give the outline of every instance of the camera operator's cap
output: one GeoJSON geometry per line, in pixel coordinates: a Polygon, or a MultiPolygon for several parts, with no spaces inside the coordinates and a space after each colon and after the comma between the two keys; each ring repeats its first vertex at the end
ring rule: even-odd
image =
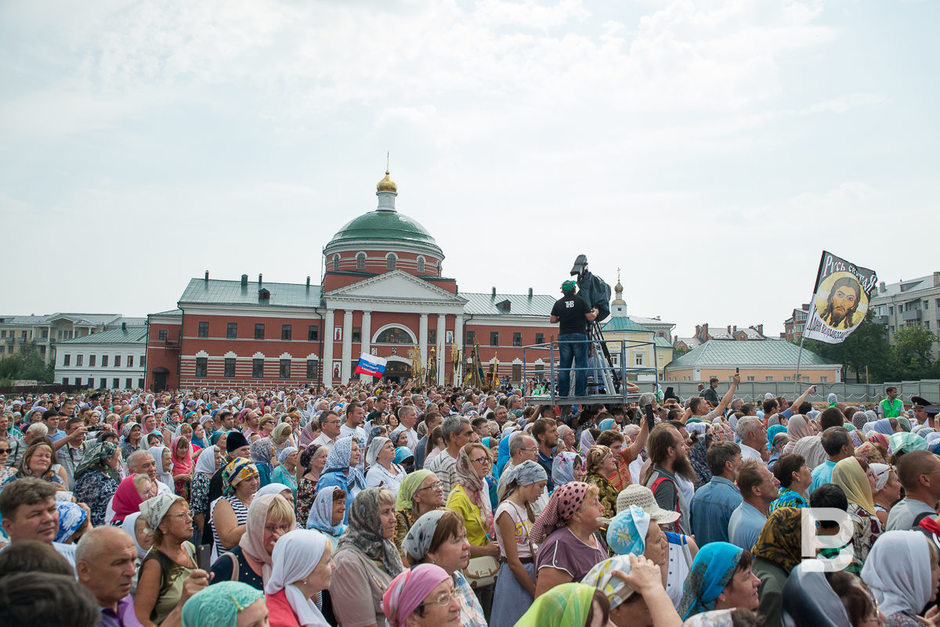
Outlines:
{"type": "Polygon", "coordinates": [[[664,509],[657,504],[651,490],[643,485],[631,484],[619,493],[617,500],[617,513],[630,508],[631,505],[637,505],[649,515],[654,523],[659,524],[668,524],[674,522],[680,518],[681,513],[664,509]]]}
{"type": "Polygon", "coordinates": [[[569,280],[565,280],[561,285],[561,289],[563,292],[570,291],[574,291],[577,285],[575,281],[569,280]]]}

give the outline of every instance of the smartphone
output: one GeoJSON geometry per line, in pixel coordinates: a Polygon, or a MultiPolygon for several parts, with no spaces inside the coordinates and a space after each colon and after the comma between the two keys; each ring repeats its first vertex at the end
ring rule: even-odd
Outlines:
{"type": "Polygon", "coordinates": [[[211,564],[210,560],[212,547],[206,544],[201,544],[197,549],[196,561],[199,568],[208,572],[209,572],[211,564]]]}
{"type": "Polygon", "coordinates": [[[652,404],[646,404],[644,410],[645,408],[645,413],[648,427],[651,431],[654,427],[655,420],[654,415],[652,404]]]}
{"type": "Polygon", "coordinates": [[[736,367],[736,374],[740,375],[740,368],[738,367],[736,367]]]}

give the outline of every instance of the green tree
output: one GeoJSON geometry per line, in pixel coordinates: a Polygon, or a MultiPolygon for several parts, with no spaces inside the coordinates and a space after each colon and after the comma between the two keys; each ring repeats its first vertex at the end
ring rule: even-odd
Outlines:
{"type": "Polygon", "coordinates": [[[933,344],[938,341],[938,336],[921,325],[901,328],[895,334],[891,362],[893,378],[908,380],[914,380],[929,377],[935,366],[932,351],[933,344]]]}
{"type": "Polygon", "coordinates": [[[830,344],[814,340],[806,340],[803,348],[842,365],[842,380],[846,382],[850,370],[854,372],[856,382],[862,382],[867,367],[869,378],[872,382],[881,382],[888,373],[888,365],[891,360],[891,348],[887,338],[887,331],[883,325],[873,322],[874,313],[870,310],[856,330],[839,344],[830,344]]]}
{"type": "Polygon", "coordinates": [[[676,359],[685,354],[692,350],[684,346],[674,347],[673,359],[676,359]]]}
{"type": "Polygon", "coordinates": [[[0,380],[5,385],[10,385],[16,380],[35,380],[42,383],[51,383],[54,378],[54,364],[45,365],[43,358],[34,346],[0,360],[0,380]]]}

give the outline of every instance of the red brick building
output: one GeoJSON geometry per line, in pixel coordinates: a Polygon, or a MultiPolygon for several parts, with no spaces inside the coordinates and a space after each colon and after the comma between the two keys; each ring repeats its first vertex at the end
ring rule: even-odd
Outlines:
{"type": "MultiPolygon", "coordinates": [[[[174,310],[148,315],[147,386],[153,388],[229,387],[264,384],[297,386],[319,382],[329,385],[349,382],[361,352],[387,358],[389,376],[410,376],[414,356],[439,383],[452,383],[455,371],[453,356],[457,350],[460,378],[473,345],[478,343],[483,367],[498,359],[498,373],[517,381],[523,377],[523,346],[552,341],[558,329],[547,320],[556,296],[521,294],[459,292],[456,280],[443,276],[444,253],[422,225],[395,210],[397,188],[387,175],[377,186],[378,207],[345,224],[323,248],[325,271],[318,285],[273,283],[243,275],[239,280],[191,279],[174,310]]],[[[535,371],[548,368],[549,352],[525,351],[527,366],[535,371]]]]}

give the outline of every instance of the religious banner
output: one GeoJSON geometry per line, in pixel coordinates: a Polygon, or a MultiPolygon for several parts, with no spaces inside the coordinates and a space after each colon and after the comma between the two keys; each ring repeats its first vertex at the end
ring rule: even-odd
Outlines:
{"type": "Polygon", "coordinates": [[[803,334],[804,338],[817,340],[831,344],[841,343],[854,331],[866,316],[871,295],[877,283],[877,276],[874,271],[857,266],[824,250],[817,275],[813,299],[803,334]]]}

